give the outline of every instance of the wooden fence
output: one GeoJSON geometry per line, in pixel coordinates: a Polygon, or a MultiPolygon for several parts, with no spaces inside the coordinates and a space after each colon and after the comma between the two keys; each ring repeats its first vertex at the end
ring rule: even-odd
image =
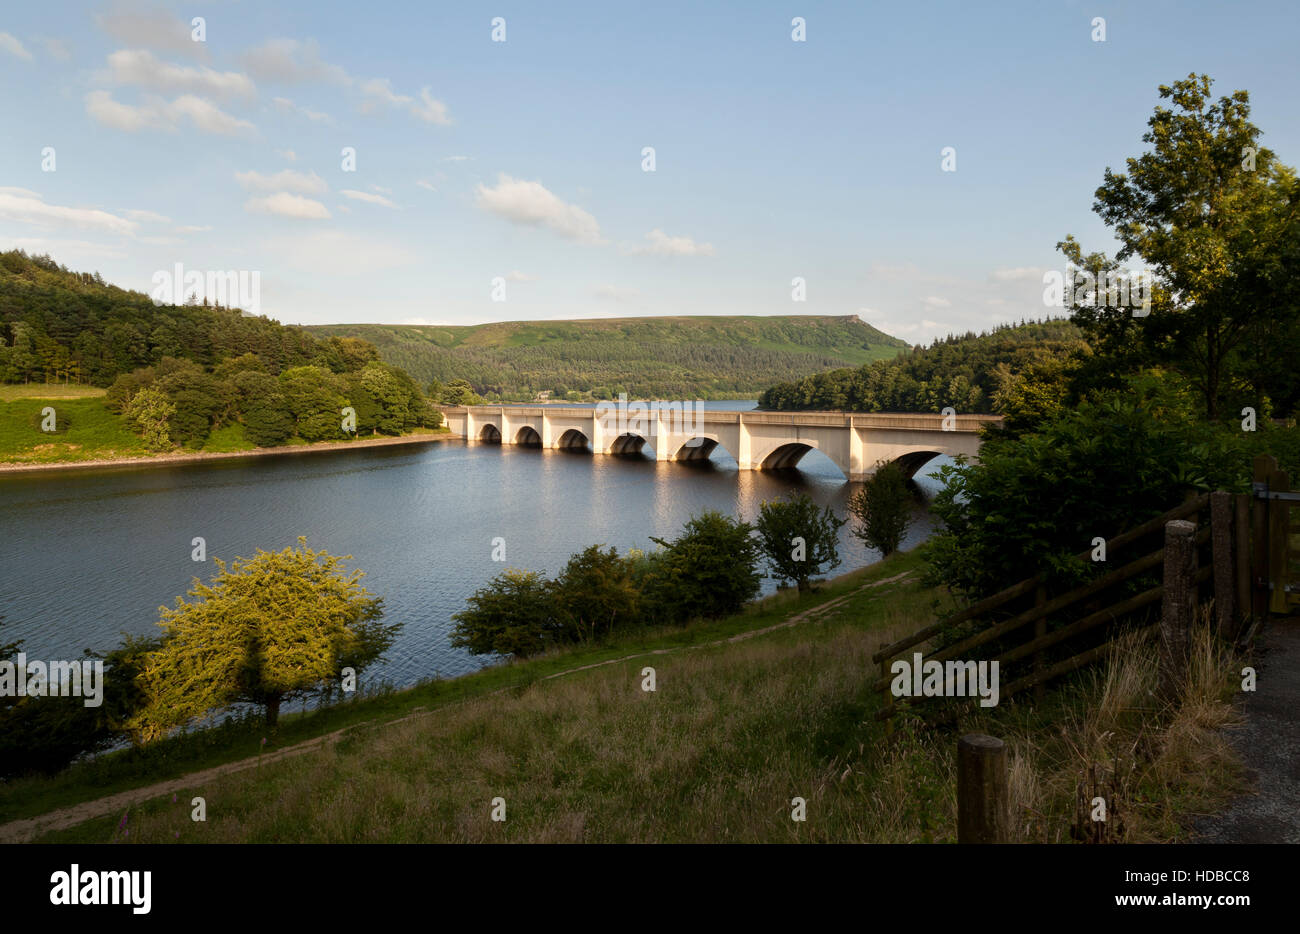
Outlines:
{"type": "MultiPolygon", "coordinates": [[[[1039,699],[1047,683],[1105,656],[1115,638],[1123,631],[1154,632],[1171,613],[1190,620],[1199,599],[1214,598],[1216,631],[1222,638],[1236,640],[1253,632],[1253,624],[1268,613],[1287,613],[1300,602],[1300,527],[1293,514],[1300,497],[1271,456],[1262,455],[1254,462],[1254,483],[1250,494],[1210,493],[1191,497],[1183,504],[1105,542],[1106,564],[1123,555],[1126,563],[1052,597],[1043,574],[1022,581],[879,650],[871,659],[880,666],[880,676],[871,689],[882,692],[883,703],[875,718],[889,721],[900,709],[891,690],[893,662],[909,650],[919,664],[977,659],[999,663],[999,701],[1032,688],[1039,699]]],[[[951,703],[937,713],[925,713],[935,723],[955,717],[962,708],[951,703]]],[[[1094,548],[1075,555],[1076,562],[1091,563],[1094,548]]]]}

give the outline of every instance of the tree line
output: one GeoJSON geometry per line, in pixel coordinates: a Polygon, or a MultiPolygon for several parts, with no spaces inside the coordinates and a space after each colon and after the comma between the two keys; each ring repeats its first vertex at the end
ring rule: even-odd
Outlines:
{"type": "Polygon", "coordinates": [[[199,449],[213,431],[236,425],[257,446],[276,446],[294,439],[311,442],[367,434],[398,434],[416,427],[441,425],[441,415],[406,371],[381,361],[375,346],[355,337],[318,338],[307,331],[233,309],[195,303],[179,306],[156,305],[147,295],[111,286],[96,273],[76,273],[45,256],[32,256],[18,250],[0,253],[0,382],[65,381],[107,387],[106,406],[122,415],[153,451],[180,445],[199,449]],[[347,407],[355,413],[355,425],[344,423],[347,407]]]}
{"type": "Polygon", "coordinates": [[[1051,367],[1060,357],[1087,351],[1081,330],[1069,320],[1050,319],[998,327],[989,332],[947,336],[926,347],[916,347],[894,359],[877,361],[855,368],[842,368],[772,385],[759,398],[759,408],[783,411],[808,410],[938,412],[948,405],[963,413],[998,413],[1013,392],[1019,374],[1041,367],[1051,367]]]}

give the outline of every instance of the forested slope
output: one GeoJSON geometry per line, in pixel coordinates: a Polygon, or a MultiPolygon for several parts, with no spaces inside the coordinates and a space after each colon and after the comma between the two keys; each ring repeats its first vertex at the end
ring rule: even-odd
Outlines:
{"type": "Polygon", "coordinates": [[[775,380],[791,380],[832,367],[858,364],[893,357],[908,346],[853,316],[737,316],[733,317],[671,317],[494,323],[475,326],[395,326],[372,324],[331,325],[308,328],[313,333],[357,337],[376,345],[383,361],[402,368],[424,383],[466,379],[486,399],[531,399],[539,392],[550,391],[553,397],[612,398],[625,391],[632,397],[701,398],[752,397],[775,380]]]}

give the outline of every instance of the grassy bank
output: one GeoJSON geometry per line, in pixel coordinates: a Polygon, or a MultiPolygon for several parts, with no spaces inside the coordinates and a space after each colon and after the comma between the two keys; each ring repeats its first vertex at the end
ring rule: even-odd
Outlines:
{"type": "Polygon", "coordinates": [[[382,445],[416,437],[449,436],[448,429],[419,428],[396,438],[385,436],[364,437],[348,441],[309,443],[295,438],[280,448],[259,448],[247,438],[243,426],[237,423],[213,430],[200,449],[152,453],[147,451],[141,439],[126,426],[122,419],[104,406],[102,390],[89,390],[85,387],[33,386],[0,387],[9,391],[0,400],[0,468],[57,465],[108,466],[155,462],[180,463],[201,460],[206,456],[239,454],[268,455],[298,452],[305,448],[328,450],[350,446],[382,445]],[[54,431],[42,431],[45,408],[54,408],[54,431]]]}
{"type": "MultiPolygon", "coordinates": [[[[919,584],[920,556],[908,553],[845,577],[807,598],[782,593],[724,622],[653,636],[630,634],[608,646],[570,651],[285,720],[277,740],[280,746],[354,724],[332,743],[234,774],[201,778],[130,809],[123,835],[118,811],[43,836],[46,841],[584,841],[952,841],[955,837],[955,736],[971,728],[1003,737],[1011,744],[1018,833],[1024,840],[1069,841],[1078,783],[1097,770],[1117,769],[1111,807],[1124,818],[1124,840],[1182,840],[1186,815],[1211,809],[1239,784],[1234,760],[1215,730],[1232,717],[1228,676],[1233,663],[1202,641],[1193,693],[1177,711],[1152,711],[1145,693],[1154,672],[1153,653],[1133,647],[1106,668],[1070,680],[1040,708],[1010,702],[945,731],[903,727],[889,739],[872,717],[879,699],[865,692],[876,647],[933,619],[936,592],[919,584]],[[207,801],[207,823],[191,822],[188,801],[197,794],[207,801]],[[790,820],[791,798],[807,800],[807,822],[790,820]],[[505,798],[507,821],[490,820],[490,801],[505,798]],[[656,668],[657,690],[642,691],[644,667],[656,668]]],[[[12,818],[256,753],[264,732],[247,727],[206,741],[192,736],[167,749],[105,757],[45,783],[17,783],[0,793],[0,814],[12,818]]]]}

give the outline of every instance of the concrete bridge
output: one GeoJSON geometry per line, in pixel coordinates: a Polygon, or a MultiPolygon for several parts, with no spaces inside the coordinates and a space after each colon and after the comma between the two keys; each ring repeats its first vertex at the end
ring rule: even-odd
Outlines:
{"type": "Polygon", "coordinates": [[[979,415],[815,412],[758,412],[706,411],[693,403],[602,403],[593,408],[546,405],[492,405],[443,408],[446,423],[452,432],[472,442],[524,445],[553,449],[586,449],[598,454],[633,454],[650,444],[657,460],[690,461],[707,459],[719,444],[738,462],[740,471],[795,467],[808,450],[819,450],[838,466],[849,480],[860,481],[872,474],[878,461],[898,462],[909,478],[935,455],[978,457],[980,425],[1001,422],[1001,416],[979,415]]]}

